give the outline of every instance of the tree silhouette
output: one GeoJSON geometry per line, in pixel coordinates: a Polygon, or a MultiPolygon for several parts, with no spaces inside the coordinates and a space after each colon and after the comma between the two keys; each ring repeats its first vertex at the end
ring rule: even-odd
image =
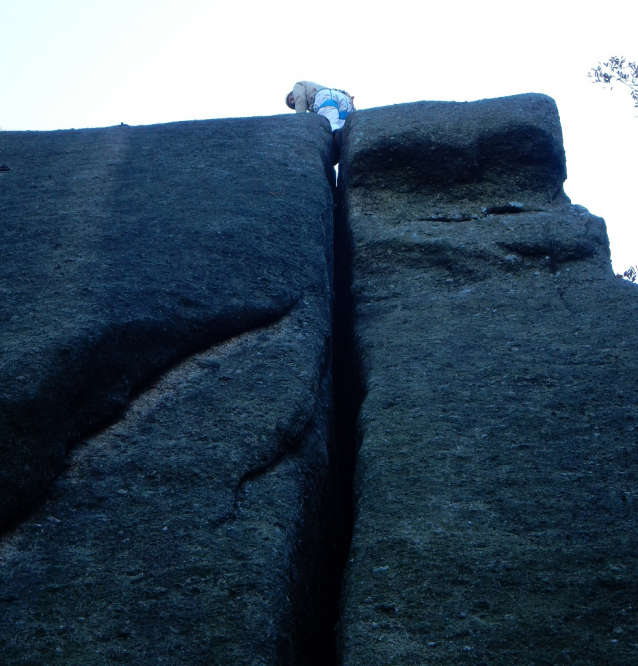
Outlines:
{"type": "MultiPolygon", "coordinates": [[[[631,96],[634,101],[634,106],[638,108],[638,63],[634,62],[627,62],[624,57],[611,56],[609,61],[602,64],[599,63],[598,67],[592,68],[588,74],[588,77],[593,78],[595,83],[611,84],[617,82],[627,86],[630,90],[631,96]]],[[[609,89],[613,89],[612,85],[609,89]]]]}

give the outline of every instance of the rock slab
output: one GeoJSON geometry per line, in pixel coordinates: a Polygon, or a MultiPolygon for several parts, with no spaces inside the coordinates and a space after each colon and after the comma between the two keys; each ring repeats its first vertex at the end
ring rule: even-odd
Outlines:
{"type": "Polygon", "coordinates": [[[331,368],[332,245],[332,162],[330,126],[318,117],[291,117],[182,123],[161,126],[45,133],[1,133],[0,157],[12,170],[0,174],[3,260],[0,269],[2,331],[0,381],[0,515],[5,525],[0,540],[0,662],[10,664],[322,664],[330,647],[317,627],[328,627],[339,584],[329,586],[339,537],[331,368]]]}
{"type": "Polygon", "coordinates": [[[381,664],[634,664],[638,658],[638,621],[635,611],[637,558],[637,483],[638,293],[635,286],[612,276],[604,221],[571,204],[562,191],[565,169],[559,118],[553,101],[538,94],[469,103],[419,103],[358,112],[346,122],[339,180],[344,220],[351,235],[354,333],[365,395],[358,422],[359,449],[356,460],[354,533],[345,578],[340,629],[340,662],[346,666],[381,664]]]}

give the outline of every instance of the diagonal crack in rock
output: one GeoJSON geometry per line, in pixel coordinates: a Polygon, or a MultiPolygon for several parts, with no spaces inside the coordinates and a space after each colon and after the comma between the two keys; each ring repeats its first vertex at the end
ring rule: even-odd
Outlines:
{"type": "Polygon", "coordinates": [[[262,308],[251,312],[231,311],[209,320],[201,319],[182,323],[169,320],[153,322],[130,322],[125,326],[111,327],[97,339],[85,339],[72,359],[68,353],[53,362],[57,369],[51,368],[45,374],[35,395],[20,395],[10,403],[7,399],[0,401],[0,468],[4,469],[3,480],[4,491],[0,499],[0,527],[40,497],[44,490],[63,468],[65,456],[69,447],[114,423],[137,396],[173,368],[206,349],[260,328],[272,325],[286,317],[300,301],[298,296],[284,302],[280,308],[262,308]],[[119,345],[124,346],[123,359],[120,364],[108,362],[119,345]],[[91,384],[91,391],[85,388],[89,376],[99,378],[91,384]],[[123,367],[126,359],[130,359],[131,367],[123,367]]]}

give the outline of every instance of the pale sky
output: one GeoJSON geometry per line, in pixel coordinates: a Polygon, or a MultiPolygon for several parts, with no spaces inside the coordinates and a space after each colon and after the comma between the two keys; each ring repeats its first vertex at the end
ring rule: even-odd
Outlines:
{"type": "Polygon", "coordinates": [[[589,69],[614,54],[638,61],[638,0],[617,0],[610,5],[586,0],[472,0],[405,0],[317,2],[275,0],[0,0],[0,125],[5,130],[40,130],[162,123],[172,121],[287,113],[283,98],[297,80],[306,79],[350,91],[359,109],[420,100],[467,101],[530,92],[542,92],[556,99],[562,123],[569,176],[564,188],[574,203],[581,204],[607,221],[615,271],[620,272],[638,263],[638,212],[635,162],[638,154],[638,113],[626,89],[605,90],[586,77],[589,69]]]}

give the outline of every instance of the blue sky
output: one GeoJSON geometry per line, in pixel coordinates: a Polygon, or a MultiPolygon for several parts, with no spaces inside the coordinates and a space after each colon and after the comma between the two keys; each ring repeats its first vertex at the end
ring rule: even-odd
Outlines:
{"type": "Polygon", "coordinates": [[[529,92],[544,92],[556,100],[562,120],[568,170],[567,195],[606,219],[616,272],[638,263],[638,210],[636,204],[636,157],[638,153],[638,113],[625,89],[606,90],[587,79],[587,70],[614,54],[638,60],[638,2],[621,0],[609,5],[585,0],[539,0],[528,2],[495,0],[438,2],[397,0],[325,3],[278,0],[126,0],[0,0],[0,125],[5,130],[38,130],[108,126],[123,122],[135,125],[181,120],[285,113],[284,95],[298,79],[308,79],[347,90],[356,96],[358,109],[417,100],[472,100],[529,92]]]}

